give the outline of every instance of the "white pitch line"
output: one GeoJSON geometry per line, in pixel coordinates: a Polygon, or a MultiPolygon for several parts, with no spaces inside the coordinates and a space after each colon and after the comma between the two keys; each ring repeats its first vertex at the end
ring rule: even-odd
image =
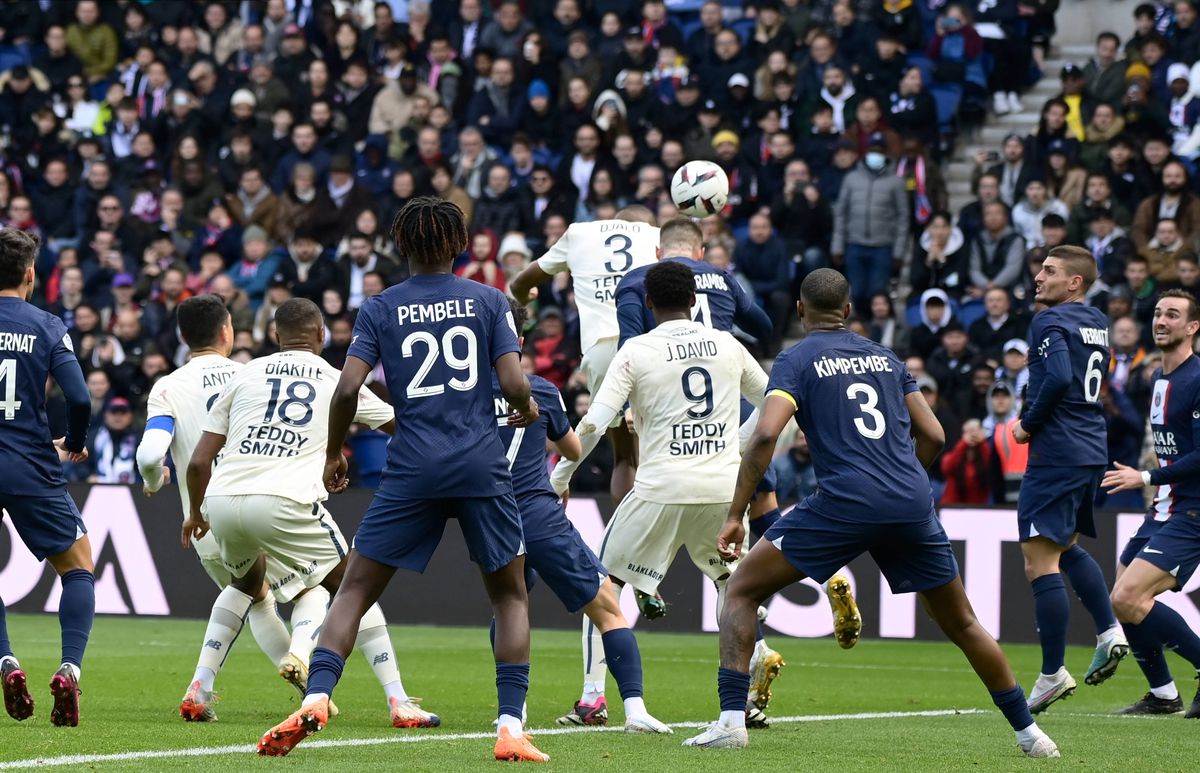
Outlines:
{"type": "MultiPolygon", "coordinates": [[[[239,744],[213,747],[199,747],[187,749],[153,750],[105,754],[71,755],[0,762],[0,770],[34,767],[51,767],[137,760],[253,753],[257,748],[252,745],[239,744]]],[[[308,741],[302,745],[306,749],[327,748],[363,747],[388,744],[487,739],[495,738],[495,731],[446,734],[426,733],[400,734],[382,737],[341,739],[331,738],[308,741]]],[[[991,712],[978,709],[945,710],[790,716],[769,718],[772,724],[865,720],[985,714],[991,712]]],[[[532,735],[543,736],[624,731],[622,726],[605,727],[557,727],[529,731],[532,735]]],[[[708,726],[710,722],[678,722],[668,723],[671,728],[699,728],[708,726]]]]}

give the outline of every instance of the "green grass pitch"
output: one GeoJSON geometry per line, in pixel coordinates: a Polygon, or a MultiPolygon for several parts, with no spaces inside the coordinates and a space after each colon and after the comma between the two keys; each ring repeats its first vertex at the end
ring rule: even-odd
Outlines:
{"type": "MultiPolygon", "coordinates": [[[[752,734],[750,748],[740,751],[701,751],[679,746],[695,729],[678,727],[673,737],[652,737],[590,731],[538,735],[576,699],[580,680],[579,635],[574,632],[534,630],[529,724],[538,746],[552,756],[551,769],[601,771],[731,771],[1030,770],[1034,769],[1196,771],[1199,723],[1177,718],[1114,718],[1106,714],[1145,693],[1144,681],[1131,659],[1105,686],[1086,687],[1082,678],[1091,653],[1083,648],[1071,648],[1067,662],[1080,684],[1076,696],[1051,708],[1039,721],[1063,750],[1063,760],[1026,760],[1016,748],[1013,735],[960,655],[947,644],[865,640],[846,653],[829,640],[772,639],[789,662],[776,686],[770,713],[776,717],[836,716],[824,720],[783,722],[752,734]],[[878,712],[943,712],[947,709],[980,713],[864,719],[842,716],[878,712]]],[[[8,617],[9,632],[38,702],[36,716],[20,724],[0,713],[0,771],[57,757],[236,747],[220,754],[68,762],[61,767],[107,770],[258,770],[281,769],[462,771],[493,765],[490,738],[438,738],[475,733],[490,736],[496,696],[486,629],[395,627],[391,630],[408,691],[444,718],[439,731],[392,730],[381,692],[360,654],[353,654],[335,697],[343,712],[323,732],[283,759],[259,758],[248,751],[260,734],[297,707],[297,696],[274,673],[246,630],[218,680],[220,722],[188,725],[177,716],[178,702],[191,674],[205,623],[197,621],[101,618],[96,622],[83,670],[82,724],[76,729],[54,728],[49,722],[48,678],[58,663],[58,628],[54,616],[13,615],[8,617]]],[[[649,709],[666,722],[700,722],[715,718],[716,635],[655,634],[651,623],[639,627],[649,709]]],[[[1035,647],[1014,645],[1007,650],[1022,683],[1031,684],[1040,661],[1035,647]]],[[[1171,659],[1186,704],[1195,686],[1182,660],[1171,659]]],[[[610,704],[615,725],[622,717],[618,700],[610,704]]]]}

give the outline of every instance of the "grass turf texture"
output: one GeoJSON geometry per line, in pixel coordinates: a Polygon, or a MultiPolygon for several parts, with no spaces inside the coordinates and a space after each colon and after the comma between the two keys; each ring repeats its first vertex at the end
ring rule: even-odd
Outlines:
{"type": "MultiPolygon", "coordinates": [[[[536,745],[553,757],[549,768],[566,770],[727,772],[733,766],[756,770],[962,770],[1014,770],[1049,764],[1091,770],[1196,770],[1194,737],[1200,723],[1173,717],[1142,719],[1104,716],[1143,695],[1146,685],[1131,657],[1105,686],[1087,687],[1081,681],[1092,651],[1072,647],[1067,662],[1080,683],[1076,696],[1051,708],[1039,722],[1056,740],[1065,757],[1061,762],[1023,759],[1007,726],[958,652],[949,644],[864,640],[851,652],[840,651],[832,640],[771,638],[789,664],[775,688],[772,716],[982,709],[982,714],[790,723],[751,733],[751,748],[741,751],[681,749],[681,741],[698,730],[677,727],[673,736],[631,736],[607,731],[537,736],[576,700],[580,683],[579,635],[571,631],[534,631],[532,682],[528,705],[536,745]]],[[[9,631],[38,706],[34,717],[20,724],[0,713],[0,763],[70,755],[252,745],[262,733],[297,707],[296,693],[278,678],[246,629],[217,681],[219,723],[187,724],[178,717],[178,702],[189,680],[205,623],[198,621],[98,618],[83,666],[81,726],[72,730],[50,726],[48,680],[58,661],[58,625],[55,616],[8,615],[9,631]]],[[[343,713],[312,740],[331,741],[489,732],[495,713],[494,677],[486,629],[394,627],[392,632],[407,690],[444,719],[440,730],[392,730],[381,691],[360,654],[353,653],[335,697],[343,713]]],[[[259,758],[249,753],[85,763],[82,768],[107,770],[235,770],[323,766],[335,770],[461,770],[492,763],[490,738],[353,746],[300,747],[285,759],[259,758]]],[[[649,709],[665,722],[708,721],[716,716],[716,635],[654,634],[652,622],[639,627],[649,709]]],[[[1034,646],[1012,646],[1007,650],[1022,683],[1031,686],[1041,660],[1034,646]]],[[[1195,685],[1182,661],[1170,656],[1186,705],[1195,685]]],[[[611,722],[619,725],[623,716],[615,685],[609,680],[611,722]]]]}

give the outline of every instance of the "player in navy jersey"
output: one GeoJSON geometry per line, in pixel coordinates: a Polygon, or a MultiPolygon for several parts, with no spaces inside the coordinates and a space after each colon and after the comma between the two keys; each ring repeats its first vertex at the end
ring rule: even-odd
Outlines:
{"type": "MultiPolygon", "coordinates": [[[[1154,310],[1153,338],[1163,353],[1163,366],[1154,373],[1150,415],[1158,468],[1140,471],[1119,463],[1104,475],[1102,486],[1110,492],[1127,490],[1140,491],[1148,484],[1159,487],[1143,524],[1121,553],[1119,575],[1111,596],[1114,609],[1123,626],[1134,655],[1152,688],[1141,700],[1117,713],[1124,714],[1174,714],[1183,710],[1183,704],[1169,670],[1163,648],[1173,649],[1200,671],[1200,638],[1177,612],[1154,598],[1164,592],[1182,590],[1200,563],[1200,358],[1193,353],[1196,335],[1200,328],[1200,308],[1195,297],[1183,290],[1169,290],[1161,294],[1154,310]]],[[[1200,689],[1184,716],[1200,719],[1200,689]]]]}
{"type": "MultiPolygon", "coordinates": [[[[624,703],[626,732],[671,734],[672,730],[649,714],[643,700],[642,662],[638,644],[619,606],[619,593],[595,555],[566,516],[565,507],[550,483],[546,460],[547,439],[569,460],[580,458],[582,444],[569,423],[559,390],[551,383],[536,375],[528,377],[541,416],[529,427],[511,427],[507,421],[510,411],[496,376],[491,377],[498,431],[505,446],[517,505],[520,511],[525,538],[527,585],[532,586],[534,572],[548,585],[571,613],[583,612],[601,632],[603,651],[616,679],[624,703]]],[[[523,330],[528,311],[513,299],[510,307],[518,330],[523,330]]]]}
{"type": "MultiPolygon", "coordinates": [[[[0,229],[0,470],[0,519],[7,514],[24,544],[38,560],[48,560],[60,577],[62,588],[59,610],[62,650],[61,666],[49,682],[54,702],[50,717],[53,725],[78,726],[80,666],[93,623],[95,601],[92,549],[80,513],[67,491],[61,461],[79,462],[86,459],[85,440],[90,418],[90,398],[65,325],[57,318],[27,303],[35,284],[34,263],[39,244],[37,238],[12,228],[0,229]],[[53,376],[63,392],[69,407],[66,437],[52,441],[45,411],[46,377],[53,376]]],[[[26,677],[12,651],[6,626],[4,604],[0,599],[0,677],[7,714],[21,721],[35,712],[26,677]]]]}
{"type": "Polygon", "coordinates": [[[1097,646],[1084,682],[1096,686],[1111,677],[1130,648],[1114,615],[1103,574],[1095,560],[1076,542],[1080,534],[1094,537],[1093,504],[1107,460],[1107,428],[1100,396],[1110,357],[1107,316],[1098,309],[1082,302],[1097,276],[1096,262],[1088,250],[1066,245],[1050,251],[1035,279],[1035,300],[1048,307],[1034,317],[1029,330],[1030,362],[1026,404],[1013,433],[1018,443],[1030,443],[1029,459],[1018,497],[1018,526],[1027,577],[1033,587],[1037,630],[1042,650],[1042,671],[1028,698],[1033,714],[1074,693],[1077,684],[1064,665],[1070,607],[1063,572],[1095,623],[1097,646]]]}
{"type": "Polygon", "coordinates": [[[1001,648],[977,620],[963,588],[953,551],[935,513],[926,469],[944,446],[944,431],[922,397],[912,376],[891,350],[847,330],[844,323],[851,312],[848,283],[838,271],[820,268],[804,278],[799,309],[809,336],[775,360],[761,417],[743,456],[729,516],[717,539],[717,549],[730,558],[738,556],[746,532],[741,520],[758,481],[769,464],[779,434],[793,417],[808,439],[819,488],[776,523],[742,561],[730,580],[720,621],[719,720],[684,745],[698,747],[743,747],[748,744],[744,710],[757,607],[770,595],[809,576],[821,583],[863,552],[871,552],[894,593],[917,592],[940,627],[964,653],[1015,731],[1022,751],[1032,757],[1060,756],[1054,742],[1036,726],[1001,648]]]}
{"type": "Polygon", "coordinates": [[[505,450],[496,428],[491,380],[493,367],[515,425],[525,426],[538,419],[538,408],[521,368],[517,335],[507,299],[496,289],[452,275],[452,260],[467,247],[467,231],[462,212],[453,204],[437,198],[417,197],[397,214],[391,234],[401,254],[408,256],[412,278],[367,300],[360,310],[344,368],[331,403],[325,481],[331,493],[345,488],[346,463],[341,449],[357,407],[359,390],[376,364],[382,364],[395,411],[395,428],[379,488],[356,534],[341,586],[331,605],[310,665],[308,692],[301,709],[262,737],[259,753],[283,754],[327,723],[330,697],[354,643],[361,617],[378,598],[398,567],[422,572],[436,549],[448,520],[457,518],[472,558],[480,567],[496,620],[496,681],[500,708],[495,758],[516,761],[548,761],[523,734],[521,715],[529,678],[528,598],[524,579],[524,546],[520,515],[514,498],[505,450]]]}

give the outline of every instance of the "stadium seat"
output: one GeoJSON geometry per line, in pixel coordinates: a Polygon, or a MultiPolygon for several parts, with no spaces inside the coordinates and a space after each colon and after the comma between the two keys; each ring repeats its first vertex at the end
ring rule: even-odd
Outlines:
{"type": "Polygon", "coordinates": [[[934,83],[928,88],[936,103],[939,126],[943,132],[952,130],[963,94],[963,86],[955,84],[934,83]]]}

